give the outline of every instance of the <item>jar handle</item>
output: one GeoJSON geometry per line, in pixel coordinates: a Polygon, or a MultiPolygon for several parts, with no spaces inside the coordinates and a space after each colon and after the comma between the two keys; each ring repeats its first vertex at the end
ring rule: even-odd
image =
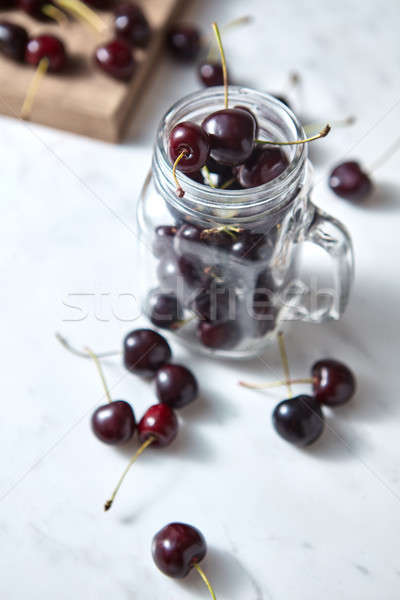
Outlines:
{"type": "Polygon", "coordinates": [[[333,261],[334,277],[334,288],[332,292],[330,305],[321,312],[318,308],[313,309],[303,305],[296,305],[296,318],[301,321],[312,322],[320,322],[328,320],[338,320],[344,312],[348,302],[354,276],[354,259],[352,243],[349,233],[342,223],[320,209],[310,202],[310,212],[314,211],[313,217],[308,227],[301,237],[300,242],[308,241],[324,249],[331,257],[333,261]]]}

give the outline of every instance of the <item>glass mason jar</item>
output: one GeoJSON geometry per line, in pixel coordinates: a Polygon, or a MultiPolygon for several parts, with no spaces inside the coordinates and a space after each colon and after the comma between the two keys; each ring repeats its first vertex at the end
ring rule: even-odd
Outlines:
{"type": "MultiPolygon", "coordinates": [[[[154,325],[172,331],[176,338],[192,348],[214,356],[245,358],[259,354],[272,339],[281,321],[294,319],[317,322],[340,318],[347,304],[353,277],[353,257],[351,240],[343,225],[316,207],[310,200],[312,168],[308,158],[307,144],[283,147],[289,162],[288,166],[278,177],[259,187],[237,190],[218,189],[197,182],[177,170],[177,176],[185,194],[178,198],[167,147],[169,133],[178,122],[190,120],[200,123],[206,116],[224,106],[224,91],[218,87],[191,94],[178,101],[161,120],[156,139],[151,170],[145,182],[138,205],[139,258],[142,271],[141,286],[143,311],[154,325]],[[334,286],[323,306],[311,308],[305,300],[305,292],[310,289],[299,278],[298,256],[302,245],[306,240],[323,248],[332,257],[334,286]]],[[[290,109],[268,94],[233,86],[228,89],[230,106],[240,105],[248,107],[256,115],[259,126],[258,138],[285,141],[301,139],[305,136],[301,125],[290,109]]]]}

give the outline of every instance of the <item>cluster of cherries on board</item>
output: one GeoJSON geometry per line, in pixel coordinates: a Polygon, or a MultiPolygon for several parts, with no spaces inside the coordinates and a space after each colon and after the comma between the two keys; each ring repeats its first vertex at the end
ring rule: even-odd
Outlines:
{"type": "MultiPolygon", "coordinates": [[[[112,400],[101,364],[100,358],[114,354],[114,352],[96,354],[88,348],[83,351],[76,350],[70,346],[66,340],[57,334],[59,341],[68,349],[79,356],[90,357],[94,360],[103,383],[108,402],[95,410],[91,419],[92,430],[98,439],[104,443],[115,446],[120,446],[129,443],[136,433],[141,444],[129,462],[109,500],[104,505],[105,511],[109,510],[130,468],[147,447],[164,448],[170,445],[177,436],[179,424],[175,411],[189,405],[198,398],[199,390],[197,379],[190,370],[183,365],[170,362],[172,355],[171,349],[166,339],[157,332],[149,329],[137,329],[127,334],[123,343],[123,364],[129,372],[147,379],[155,379],[156,394],[158,402],[146,410],[140,421],[136,422],[135,414],[131,404],[123,400],[112,400]]],[[[206,554],[207,546],[203,535],[193,526],[181,523],[170,523],[159,531],[153,538],[152,552],[155,563],[162,572],[171,577],[183,578],[194,568],[198,571],[208,588],[213,599],[215,599],[214,591],[199,564],[206,554]]]]}
{"type": "MultiPolygon", "coordinates": [[[[135,71],[136,63],[133,53],[134,48],[146,48],[151,38],[151,29],[148,21],[143,11],[139,5],[128,2],[117,3],[114,9],[114,30],[115,36],[112,40],[98,46],[95,52],[95,62],[103,71],[115,79],[124,80],[129,80],[135,71]]],[[[22,27],[5,20],[0,22],[0,51],[6,56],[18,62],[24,62],[36,66],[45,58],[48,62],[47,71],[55,73],[64,71],[68,64],[68,55],[63,41],[58,37],[52,34],[44,34],[30,38],[27,31],[22,27]]],[[[47,0],[19,0],[18,6],[32,17],[41,20],[51,20],[47,13],[53,14],[50,9],[56,10],[55,15],[63,14],[62,9],[77,14],[82,18],[102,28],[101,20],[85,5],[82,12],[82,2],[78,0],[55,0],[54,5],[47,0]]],[[[97,0],[81,0],[97,8],[108,8],[110,4],[97,0]]]]}

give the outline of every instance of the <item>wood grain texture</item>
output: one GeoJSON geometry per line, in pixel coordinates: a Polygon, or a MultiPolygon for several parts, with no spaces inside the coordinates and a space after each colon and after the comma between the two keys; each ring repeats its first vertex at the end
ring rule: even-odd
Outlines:
{"type": "MultiPolygon", "coordinates": [[[[117,142],[123,137],[127,120],[139,99],[139,92],[142,92],[146,78],[156,65],[156,60],[162,46],[165,29],[177,11],[181,0],[146,0],[143,7],[152,28],[153,33],[150,45],[146,50],[134,49],[134,55],[137,61],[137,69],[130,83],[120,82],[109,77],[94,65],[94,51],[99,44],[113,38],[113,16],[111,12],[97,12],[108,26],[103,34],[98,34],[88,25],[74,21],[63,25],[37,22],[20,11],[1,11],[0,19],[6,19],[23,26],[27,29],[30,36],[46,33],[51,33],[60,37],[64,42],[70,57],[70,64],[66,72],[59,74],[47,74],[41,84],[32,111],[30,121],[107,141],[117,142]]],[[[0,113],[13,117],[18,118],[29,85],[35,71],[29,65],[20,65],[0,56],[0,113]]]]}

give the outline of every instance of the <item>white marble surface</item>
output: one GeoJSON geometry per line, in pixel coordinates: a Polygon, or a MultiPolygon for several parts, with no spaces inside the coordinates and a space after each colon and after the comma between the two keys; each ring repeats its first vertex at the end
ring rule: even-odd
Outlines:
{"type": "MultiPolygon", "coordinates": [[[[176,444],[164,453],[148,452],[131,473],[113,510],[106,516],[101,509],[132,449],[117,452],[99,443],[89,432],[88,415],[104,398],[93,366],[65,352],[53,339],[57,329],[78,344],[90,343],[98,349],[118,346],[124,333],[135,326],[136,307],[118,295],[137,291],[141,266],[135,262],[134,206],[151,157],[151,143],[159,117],[173,100],[197,86],[193,71],[163,59],[141,105],[129,140],[120,148],[0,118],[1,274],[0,312],[2,319],[0,519],[0,597],[9,600],[113,600],[200,599],[208,596],[195,574],[182,583],[165,578],[154,568],[149,549],[151,537],[160,526],[174,519],[196,524],[207,537],[211,549],[205,565],[220,600],[397,600],[400,590],[399,333],[400,153],[377,172],[379,194],[370,205],[359,209],[334,197],[325,186],[328,167],[344,156],[356,156],[368,164],[399,134],[400,88],[399,6],[397,1],[349,0],[267,2],[263,1],[196,2],[188,12],[206,27],[215,18],[222,23],[247,11],[257,17],[254,25],[226,36],[226,49],[235,78],[260,89],[279,90],[291,68],[303,74],[302,92],[292,101],[308,118],[325,120],[356,113],[358,121],[354,128],[336,131],[313,153],[317,170],[314,200],[347,224],[354,239],[358,273],[351,302],[343,321],[322,326],[292,325],[287,337],[292,371],[301,377],[315,359],[329,354],[350,363],[359,378],[359,390],[352,404],[329,415],[329,430],[309,452],[298,451],[281,440],[270,426],[270,411],[282,392],[263,394],[237,388],[238,375],[259,381],[280,376],[281,370],[275,346],[264,354],[268,367],[257,360],[244,364],[214,363],[174,347],[176,358],[192,366],[202,385],[202,400],[182,414],[182,432],[176,444]],[[79,313],[65,304],[82,306],[82,321],[71,322],[79,313]],[[77,301],[70,294],[89,294],[77,301]]],[[[153,400],[153,389],[110,360],[105,368],[114,396],[132,400],[139,415],[153,400]]]]}

